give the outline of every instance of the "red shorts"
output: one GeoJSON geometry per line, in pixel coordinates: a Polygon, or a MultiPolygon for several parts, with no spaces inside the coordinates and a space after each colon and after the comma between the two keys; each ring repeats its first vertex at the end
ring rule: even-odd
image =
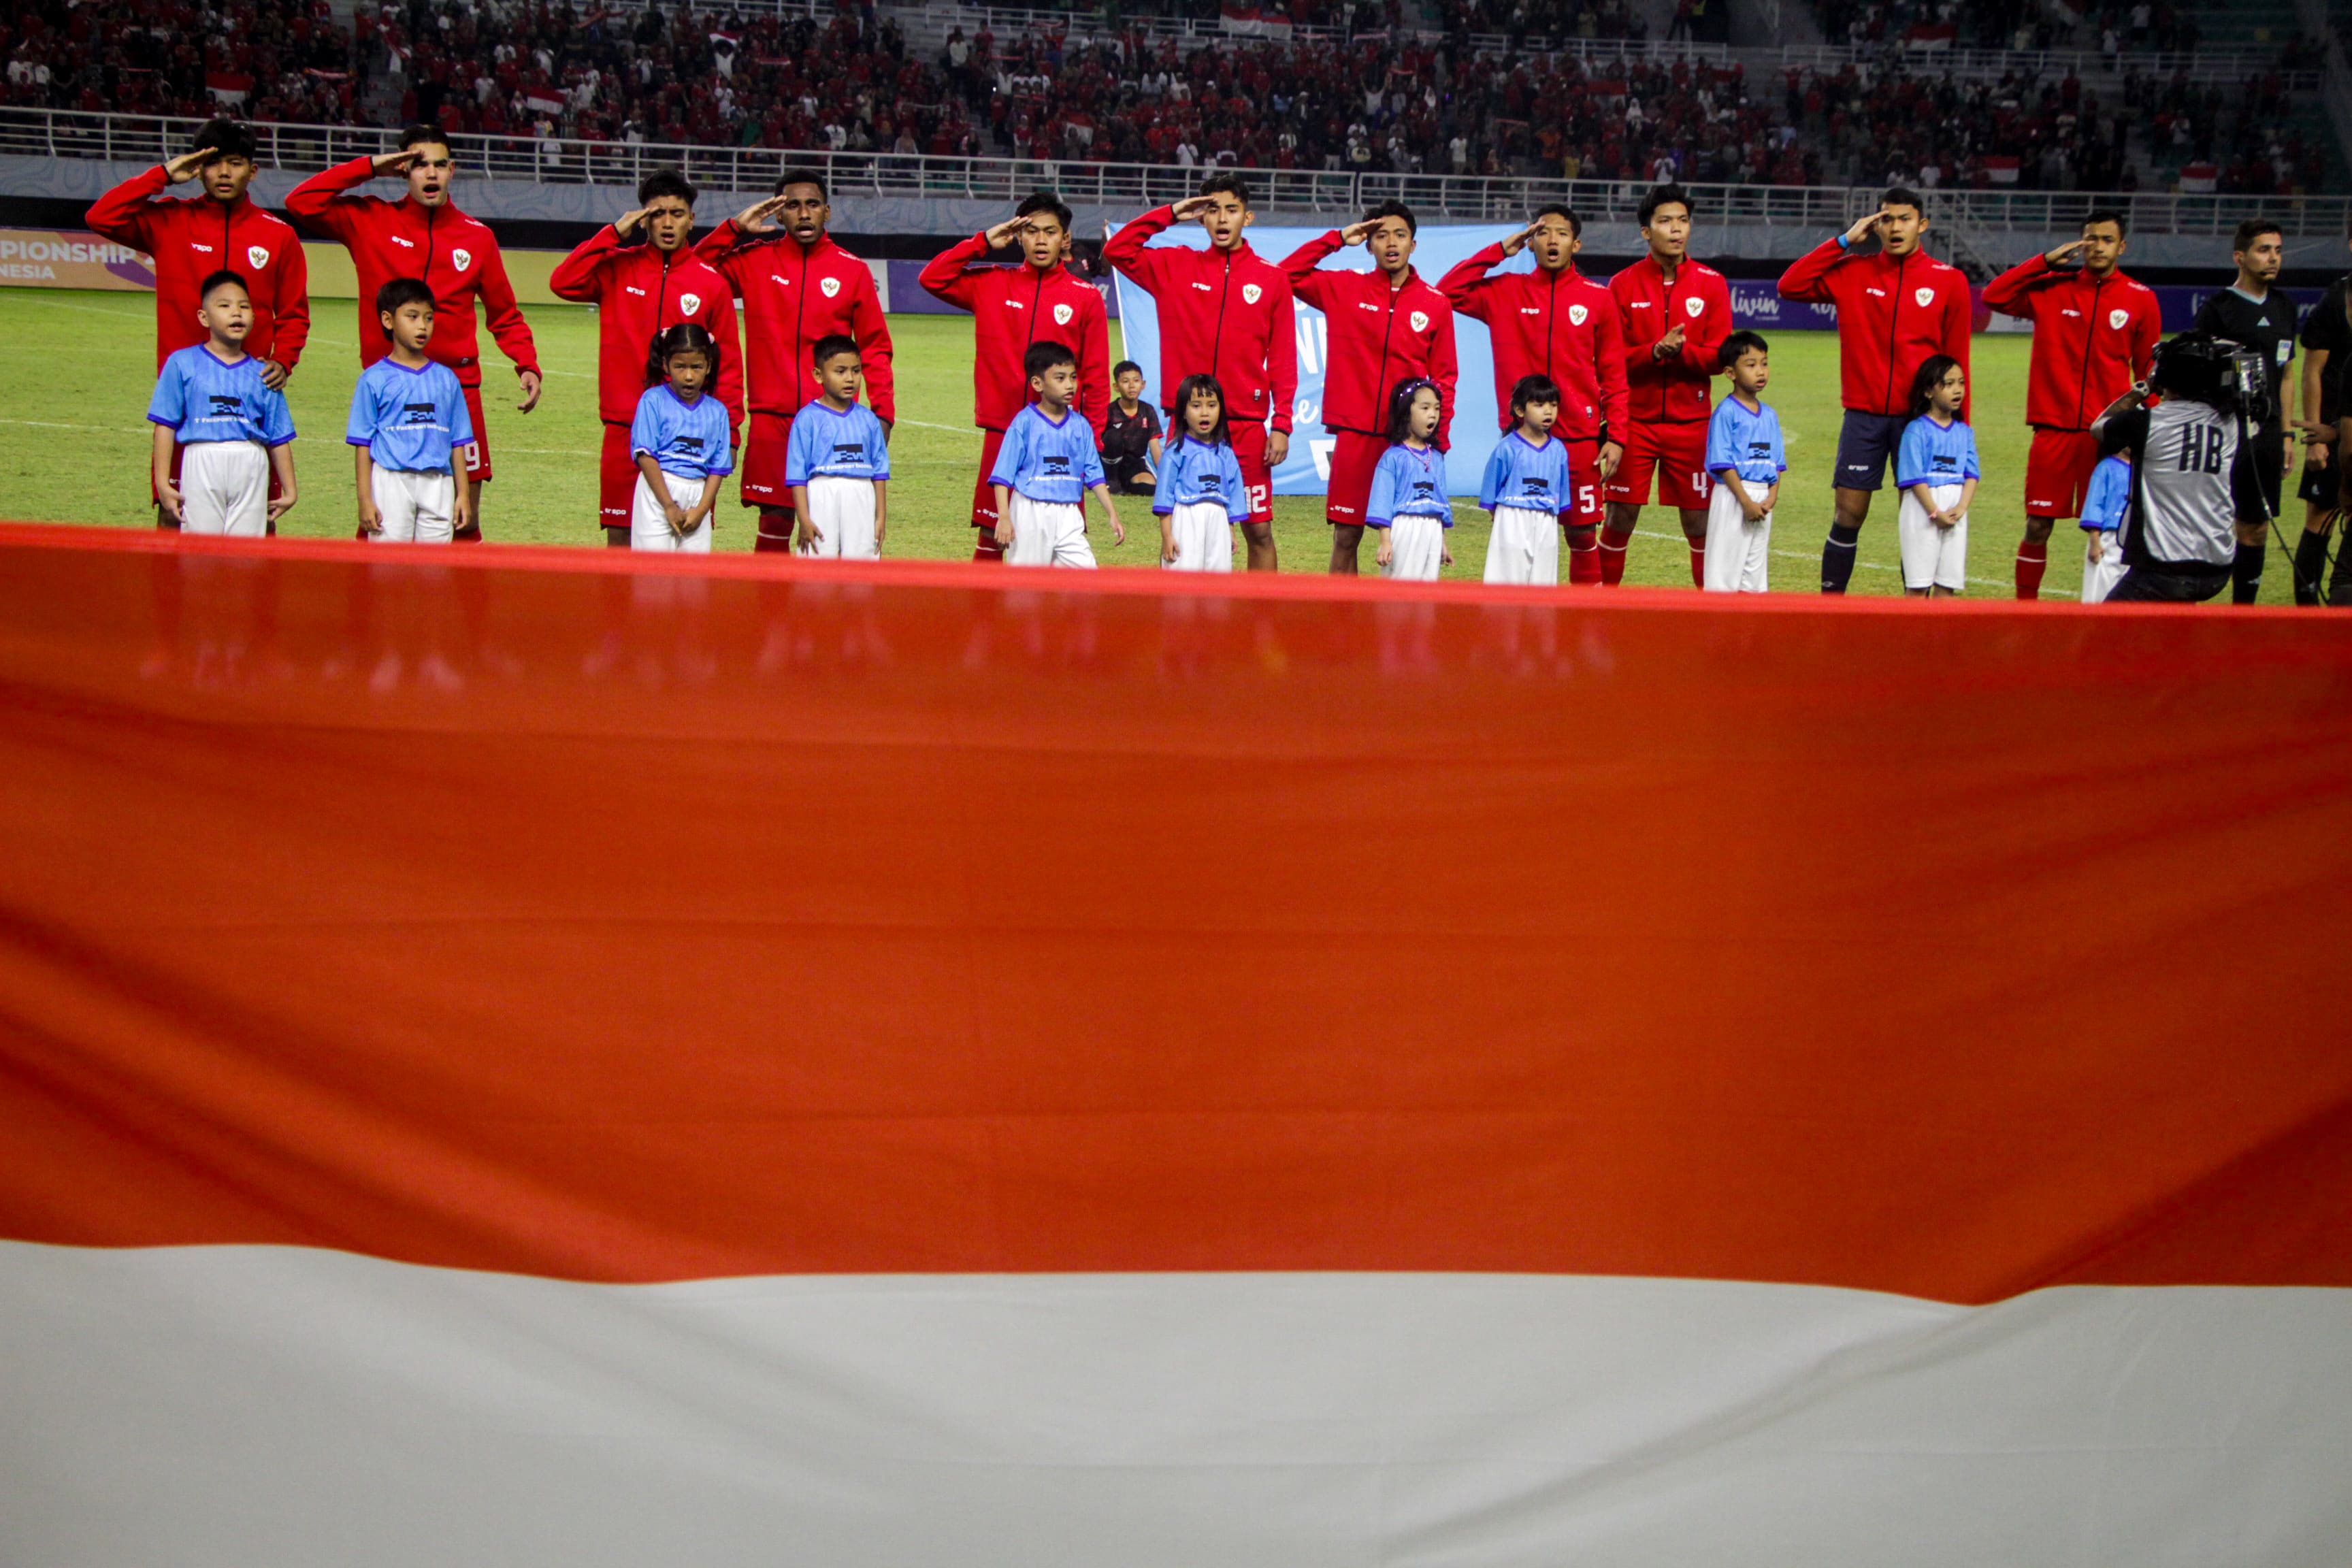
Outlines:
{"type": "Polygon", "coordinates": [[[750,415],[750,425],[738,466],[740,504],[791,513],[793,508],[790,489],[785,481],[788,442],[792,422],[791,417],[755,410],[750,415]]]}
{"type": "Polygon", "coordinates": [[[983,442],[971,518],[972,528],[993,530],[999,520],[993,486],[990,478],[1003,439],[1003,431],[992,429],[982,429],[983,442]]]}
{"type": "Polygon", "coordinates": [[[464,397],[476,438],[468,451],[466,470],[470,480],[479,482],[490,480],[493,476],[487,439],[487,426],[479,385],[463,385],[464,397]]]}
{"type": "Polygon", "coordinates": [[[1649,503],[1654,481],[1657,504],[1703,511],[1710,505],[1713,484],[1705,464],[1708,424],[1704,421],[1631,423],[1620,466],[1606,486],[1607,501],[1639,507],[1649,503]]]}
{"type": "Polygon", "coordinates": [[[1327,521],[1333,524],[1363,526],[1374,474],[1390,444],[1383,437],[1346,430],[1336,431],[1327,486],[1327,521]]]}
{"type": "Polygon", "coordinates": [[[2097,439],[2087,431],[2063,431],[2036,428],[2032,435],[2025,485],[2025,510],[2028,516],[2057,520],[2079,518],[2087,485],[2101,458],[2097,439]]]}
{"type": "Polygon", "coordinates": [[[599,520],[602,526],[627,528],[631,522],[635,486],[640,471],[631,451],[632,426],[608,423],[604,426],[599,468],[599,520]]]}
{"type": "Polygon", "coordinates": [[[1596,437],[1566,440],[1572,504],[1559,513],[1562,527],[1598,527],[1604,518],[1603,484],[1599,477],[1598,463],[1600,440],[1596,437]]]}
{"type": "Polygon", "coordinates": [[[1248,521],[1258,523],[1272,522],[1272,476],[1267,459],[1268,432],[1263,424],[1231,425],[1228,431],[1242,476],[1248,503],[1248,521]]]}

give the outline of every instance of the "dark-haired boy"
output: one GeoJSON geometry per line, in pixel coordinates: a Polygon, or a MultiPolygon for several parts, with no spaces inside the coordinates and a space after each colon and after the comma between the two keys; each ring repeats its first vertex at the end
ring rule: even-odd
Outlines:
{"type": "Polygon", "coordinates": [[[1906,187],[1888,189],[1879,209],[1793,263],[1778,282],[1780,295],[1793,301],[1834,305],[1841,349],[1843,422],[1833,472],[1834,517],[1823,551],[1821,586],[1823,594],[1844,594],[1849,584],[1874,493],[1882,489],[1909,418],[1912,384],[1921,364],[1937,353],[1951,356],[1966,374],[1970,364],[1972,310],[1967,280],[1958,269],[1927,254],[1923,241],[1928,224],[1921,196],[1906,187]],[[1874,253],[1855,248],[1874,234],[1880,246],[1874,253]]]}
{"type": "Polygon", "coordinates": [[[1574,486],[1559,518],[1570,546],[1570,582],[1589,586],[1605,581],[1598,532],[1604,515],[1603,487],[1621,461],[1629,408],[1620,321],[1614,298],[1607,288],[1576,271],[1573,260],[1581,248],[1581,221],[1570,209],[1554,202],[1539,208],[1525,229],[1475,253],[1447,273],[1441,287],[1457,310],[1486,324],[1490,332],[1499,423],[1509,427],[1509,390],[1526,374],[1545,374],[1560,386],[1562,399],[1555,434],[1566,441],[1574,486]],[[1532,270],[1487,275],[1525,247],[1537,263],[1532,270]]]}
{"type": "Polygon", "coordinates": [[[1687,545],[1693,585],[1702,587],[1713,482],[1706,463],[1714,377],[1721,371],[1723,343],[1733,330],[1729,289],[1722,273],[1688,257],[1694,207],[1687,190],[1668,184],[1651,190],[1636,210],[1648,254],[1612,277],[1609,288],[1619,312],[1631,408],[1622,462],[1607,484],[1608,514],[1601,541],[1603,584],[1621,583],[1629,543],[1653,490],[1659,503],[1675,507],[1687,545]]]}
{"type": "Polygon", "coordinates": [[[297,497],[290,444],[296,436],[285,396],[263,380],[259,362],[243,351],[253,319],[248,292],[241,276],[225,268],[199,280],[197,315],[207,339],[166,357],[146,416],[154,428],[150,478],[164,512],[185,532],[259,538],[297,497]]]}
{"type": "Polygon", "coordinates": [[[858,400],[864,384],[862,358],[855,340],[843,333],[821,338],[811,353],[821,393],[794,416],[788,444],[785,476],[793,499],[800,553],[838,559],[877,559],[887,532],[889,468],[887,432],[878,417],[858,400]]]}
{"type": "MultiPolygon", "coordinates": [[[[310,326],[305,253],[292,226],[254,203],[247,193],[257,170],[255,140],[249,126],[216,119],[201,127],[192,139],[191,151],[116,185],[90,206],[85,218],[93,233],[152,255],[155,268],[156,359],[158,371],[173,352],[206,342],[207,333],[198,321],[200,281],[218,270],[235,270],[247,281],[252,318],[244,350],[257,361],[265,385],[281,390],[300,357],[310,326]],[[193,199],[165,197],[163,191],[191,180],[200,182],[202,195],[193,199]]],[[[159,526],[172,527],[169,511],[158,510],[159,526]]]]}
{"type": "Polygon", "coordinates": [[[1140,365],[1129,360],[1112,366],[1113,397],[1108,411],[1101,443],[1101,457],[1112,494],[1155,495],[1157,483],[1154,468],[1160,460],[1162,448],[1161,427],[1157,411],[1143,398],[1144,376],[1140,365]]]}
{"type": "Polygon", "coordinates": [[[1444,292],[1422,279],[1410,261],[1417,243],[1417,220],[1409,205],[1391,200],[1370,208],[1360,221],[1310,240],[1280,263],[1297,299],[1325,313],[1326,368],[1322,422],[1334,437],[1327,486],[1327,518],[1333,530],[1330,572],[1356,575],[1373,476],[1390,444],[1386,432],[1389,399],[1399,381],[1425,378],[1438,386],[1442,413],[1433,446],[1447,449],[1458,374],[1452,307],[1444,292]],[[1370,272],[1320,268],[1321,261],[1345,247],[1364,244],[1375,265],[1370,272]]]}
{"type": "Polygon", "coordinates": [[[1990,309],[2033,323],[2026,420],[2032,432],[2025,479],[2025,530],[2015,562],[2015,595],[2018,599],[2036,599],[2047,563],[2048,542],[2057,520],[2078,518],[2101,454],[2090,426],[2111,403],[2148,374],[2163,324],[2155,291],[2121,272],[2119,262],[2126,246],[2123,216],[2109,209],[2088,214],[2078,239],[2027,259],[1987,285],[1984,297],[1990,309]]]}
{"type": "Polygon", "coordinates": [[[380,289],[375,302],[389,352],[361,374],[354,388],[345,441],[353,447],[360,537],[387,542],[448,543],[464,521],[471,496],[465,483],[465,447],[475,438],[461,387],[450,369],[431,360],[427,352],[436,321],[431,290],[419,280],[397,278],[380,289]]]}
{"type": "Polygon", "coordinates": [[[608,546],[629,548],[635,489],[641,471],[632,453],[632,427],[642,395],[651,384],[646,350],[658,331],[686,322],[709,331],[720,352],[712,389],[729,413],[731,443],[739,437],[744,413],[742,369],[730,282],[689,249],[697,190],[678,169],[654,169],[637,185],[638,206],[583,242],[551,270],[549,287],[559,298],[597,306],[599,331],[599,416],[604,427],[599,469],[599,517],[608,546]]]}
{"type": "Polygon", "coordinates": [[[288,194],[287,209],[301,223],[344,244],[353,258],[359,288],[359,352],[362,369],[388,352],[372,306],[381,288],[395,278],[416,278],[433,290],[436,310],[430,355],[457,373],[478,438],[469,450],[468,478],[473,507],[470,524],[456,535],[461,542],[480,540],[480,486],[493,477],[481,396],[477,300],[486,309],[491,334],[515,366],[520,384],[519,412],[531,412],[539,399],[542,379],[530,331],[516,301],[497,239],[488,226],[459,210],[450,197],[456,167],[446,134],[437,127],[414,123],[403,130],[395,153],[350,159],[304,181],[288,194]],[[359,188],[380,177],[404,177],[408,193],[397,202],[358,194],[359,188]]]}
{"type": "Polygon", "coordinates": [[[1237,174],[1223,172],[1208,175],[1194,196],[1146,213],[1121,226],[1104,245],[1104,259],[1151,293],[1157,313],[1162,380],[1160,402],[1171,422],[1181,416],[1172,405],[1176,389],[1187,374],[1213,376],[1224,393],[1232,443],[1247,490],[1246,520],[1242,521],[1251,570],[1276,570],[1279,559],[1272,530],[1272,470],[1287,458],[1297,380],[1295,310],[1290,276],[1255,253],[1244,237],[1254,216],[1247,183],[1237,174]],[[1154,236],[1187,219],[1198,219],[1209,238],[1207,249],[1147,244],[1154,236]]]}
{"type": "Polygon", "coordinates": [[[1072,241],[1070,209],[1052,193],[1040,191],[1023,200],[1013,217],[949,248],[924,267],[919,279],[929,293],[974,316],[974,421],[984,436],[971,511],[972,527],[982,531],[972,558],[985,562],[1003,557],[995,537],[1000,517],[992,475],[1007,427],[1032,401],[1034,380],[1025,360],[1031,344],[1053,341],[1074,357],[1074,405],[1097,443],[1107,419],[1109,377],[1107,315],[1100,292],[1066,268],[1072,241]],[[990,252],[1018,243],[1022,265],[1005,268],[986,264],[990,252]]]}
{"type": "Polygon", "coordinates": [[[2266,511],[2242,510],[2237,524],[2238,549],[2231,571],[2233,605],[2252,605],[2258,599],[2270,521],[2279,515],[2292,441],[2285,432],[2294,417],[2295,380],[2289,374],[2297,345],[2297,307],[2276,284],[2284,263],[2284,233],[2276,222],[2252,218],[2239,225],[2231,246],[2237,273],[2231,286],[2210,297],[2200,309],[2191,329],[2238,343],[2260,355],[2270,377],[2259,405],[2257,427],[2250,434],[2252,467],[2266,511]]]}
{"type": "Polygon", "coordinates": [[[814,368],[814,346],[829,336],[846,335],[858,345],[866,403],[887,431],[896,420],[893,342],[870,268],[829,237],[830,206],[824,175],[815,169],[785,170],[772,195],[720,225],[698,246],[698,255],[729,279],[742,302],[750,425],[740,460],[739,491],[741,504],[758,509],[757,551],[780,552],[794,548],[795,517],[785,471],[792,423],[796,412],[823,392],[814,368]]]}
{"type": "Polygon", "coordinates": [[[1116,545],[1124,543],[1125,534],[1106,481],[1093,432],[1071,409],[1078,386],[1076,353],[1059,342],[1041,340],[1024,350],[1031,401],[1009,421],[988,475],[999,520],[993,526],[994,542],[1008,565],[1094,567],[1097,563],[1087,540],[1083,499],[1092,493],[1107,510],[1116,545]]]}

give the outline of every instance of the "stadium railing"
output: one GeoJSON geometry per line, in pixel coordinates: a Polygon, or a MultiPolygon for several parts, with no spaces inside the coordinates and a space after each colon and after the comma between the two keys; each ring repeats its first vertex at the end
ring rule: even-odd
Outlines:
{"type": "MultiPolygon", "coordinates": [[[[654,167],[677,164],[706,190],[764,195],[787,166],[822,169],[835,196],[1010,203],[1039,187],[1056,188],[1071,203],[1138,212],[1192,195],[1203,170],[1165,165],[835,153],[770,148],[633,143],[457,135],[451,139],[461,165],[492,180],[630,187],[654,167]]],[[[1565,200],[1589,221],[1632,221],[1648,182],[1245,169],[1264,210],[1344,216],[1391,196],[1406,201],[1425,216],[1462,222],[1517,222],[1542,201],[1565,200]]],[[[1944,189],[1929,195],[1935,216],[1985,232],[2067,230],[2097,206],[2126,211],[2135,232],[2224,235],[2247,217],[2279,221],[2290,237],[2338,237],[2346,233],[2352,198],[1944,189]]],[[[0,107],[0,154],[158,163],[186,149],[197,119],[0,107]]],[[[1688,186],[1709,220],[1833,230],[1875,208],[1878,188],[1696,184],[1688,186]]],[[[309,173],[355,156],[392,151],[395,132],[386,129],[261,122],[254,126],[263,167],[309,173]]]]}

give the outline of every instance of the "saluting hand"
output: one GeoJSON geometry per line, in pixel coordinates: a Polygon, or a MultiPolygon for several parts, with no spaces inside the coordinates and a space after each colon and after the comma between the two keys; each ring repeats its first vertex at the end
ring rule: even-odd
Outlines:
{"type": "Polygon", "coordinates": [[[1535,226],[1531,223],[1501,242],[1501,248],[1505,258],[1514,257],[1525,247],[1534,233],[1535,226]]]}
{"type": "Polygon", "coordinates": [[[1195,217],[1207,209],[1212,203],[1208,196],[1195,195],[1181,200],[1171,206],[1171,218],[1181,221],[1195,217]]]}
{"type": "Polygon", "coordinates": [[[990,249],[1001,248],[1013,243],[1032,226],[1032,219],[1026,216],[1019,216],[999,224],[987,230],[983,237],[990,249]]]}
{"type": "Polygon", "coordinates": [[[613,223],[616,237],[625,239],[641,223],[645,216],[645,209],[641,208],[625,213],[613,223]]]}
{"type": "Polygon", "coordinates": [[[214,149],[199,148],[165,162],[164,167],[170,183],[174,184],[185,182],[195,177],[204,163],[215,156],[214,149]]]}
{"type": "Polygon", "coordinates": [[[396,152],[376,155],[372,162],[373,173],[378,176],[404,174],[425,156],[422,147],[413,147],[396,152]]]}
{"type": "Polygon", "coordinates": [[[1891,209],[1882,208],[1856,221],[1845,233],[1845,237],[1849,245],[1857,244],[1871,235],[1882,220],[1889,216],[1891,209]]]}
{"type": "Polygon", "coordinates": [[[1340,236],[1343,246],[1352,246],[1363,243],[1370,231],[1371,224],[1360,221],[1350,225],[1341,230],[1340,236]]]}
{"type": "Polygon", "coordinates": [[[2060,268],[2077,258],[2085,247],[2087,241],[2079,239],[2062,245],[2046,253],[2043,258],[2051,268],[2060,268]]]}
{"type": "Polygon", "coordinates": [[[784,204],[784,196],[774,195],[755,203],[736,216],[733,221],[740,231],[750,233],[774,232],[779,226],[770,221],[784,204]]]}

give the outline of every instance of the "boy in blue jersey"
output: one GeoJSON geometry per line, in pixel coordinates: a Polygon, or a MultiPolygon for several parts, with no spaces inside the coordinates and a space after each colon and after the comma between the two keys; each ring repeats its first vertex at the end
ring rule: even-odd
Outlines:
{"type": "Polygon", "coordinates": [[[206,342],[176,351],[163,363],[147,417],[154,426],[151,473],[160,505],[184,532],[261,538],[297,499],[290,444],[296,435],[284,395],[264,383],[262,363],[242,350],[253,323],[253,306],[243,277],[224,269],[207,276],[199,286],[197,319],[208,333],[206,342]],[[182,458],[176,484],[171,472],[175,447],[182,458]],[[269,495],[274,472],[277,495],[269,495]]]}
{"type": "Polygon", "coordinates": [[[1710,501],[1703,587],[1707,592],[1767,592],[1770,528],[1786,457],[1776,411],[1760,401],[1769,381],[1769,342],[1758,332],[1744,331],[1733,333],[1722,345],[1722,361],[1731,378],[1731,394],[1717,405],[1709,422],[1706,467],[1717,481],[1710,501]]]}
{"type": "Polygon", "coordinates": [[[1916,375],[1912,396],[1913,417],[1897,443],[1896,482],[1902,496],[1898,518],[1900,560],[1906,595],[1916,597],[1952,596],[1965,588],[1968,512],[1981,473],[1973,431],[1960,416],[1967,395],[1966,371],[1950,356],[1936,355],[1924,362],[1916,375]]]}
{"type": "Polygon", "coordinates": [[[801,554],[839,559],[877,560],[887,531],[887,498],[889,475],[887,434],[878,417],[860,402],[864,372],[862,353],[855,339],[842,333],[820,337],[811,352],[821,394],[794,415],[786,448],[785,479],[797,518],[795,547],[801,554]]]}
{"type": "Polygon", "coordinates": [[[1482,480],[1479,503],[1493,518],[1483,580],[1488,583],[1555,585],[1559,578],[1559,531],[1555,520],[1573,504],[1567,444],[1550,435],[1561,404],[1559,387],[1549,376],[1536,373],[1518,379],[1511,393],[1511,410],[1517,424],[1494,448],[1482,480]]]}
{"type": "Polygon", "coordinates": [[[435,327],[433,291],[418,279],[394,279],[379,289],[375,301],[381,327],[391,345],[390,353],[362,372],[354,388],[345,439],[354,449],[360,538],[393,542],[448,543],[470,520],[471,499],[467,479],[467,450],[475,439],[469,411],[456,374],[425,353],[435,327]]]}
{"type": "Polygon", "coordinates": [[[713,530],[710,518],[719,492],[719,479],[732,471],[731,429],[727,406],[706,390],[718,371],[719,348],[709,330],[694,323],[677,323],[656,334],[647,369],[663,379],[642,394],[632,426],[631,448],[641,470],[632,504],[631,549],[654,552],[709,552],[713,530]]]}
{"type": "Polygon", "coordinates": [[[1242,473],[1231,439],[1222,388],[1213,376],[1197,373],[1186,376],[1179,385],[1172,406],[1179,429],[1173,442],[1161,449],[1151,509],[1161,520],[1161,564],[1171,570],[1229,573],[1233,570],[1233,526],[1249,520],[1249,503],[1242,473]]]}
{"type": "Polygon", "coordinates": [[[1076,353],[1061,343],[1043,341],[1031,343],[1024,358],[1033,401],[1009,423],[990,475],[999,515],[993,533],[1008,565],[1094,567],[1097,563],[1087,541],[1083,498],[1091,492],[1108,515],[1115,544],[1124,544],[1125,533],[1108,487],[1092,426],[1071,411],[1079,384],[1076,353]]]}
{"type": "Polygon", "coordinates": [[[2102,603],[2126,571],[2118,537],[2130,500],[2132,478],[2127,449],[2104,458],[2095,468],[2086,489],[2080,524],[2087,538],[2081,602],[2086,604],[2102,603]]]}

